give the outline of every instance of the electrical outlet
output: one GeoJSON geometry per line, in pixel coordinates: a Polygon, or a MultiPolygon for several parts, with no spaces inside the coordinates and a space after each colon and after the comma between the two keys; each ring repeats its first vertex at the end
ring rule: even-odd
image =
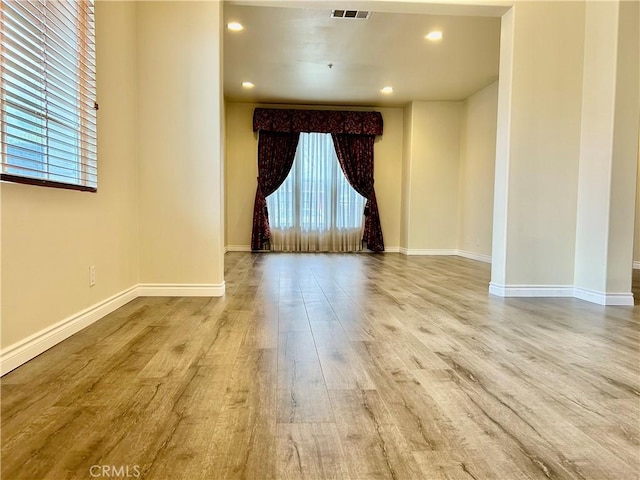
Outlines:
{"type": "Polygon", "coordinates": [[[89,286],[91,287],[95,286],[96,282],[96,279],[95,266],[90,266],[89,269],[89,286]]]}

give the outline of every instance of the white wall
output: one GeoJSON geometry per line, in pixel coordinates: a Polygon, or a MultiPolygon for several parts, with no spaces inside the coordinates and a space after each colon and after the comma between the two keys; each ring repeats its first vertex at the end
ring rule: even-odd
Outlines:
{"type": "Polygon", "coordinates": [[[460,148],[459,227],[458,248],[463,251],[491,257],[493,217],[493,202],[497,124],[497,106],[498,82],[496,81],[471,96],[465,101],[461,131],[460,148]]]}
{"type": "Polygon", "coordinates": [[[222,150],[221,51],[221,2],[140,2],[137,6],[138,23],[137,50],[138,123],[140,249],[140,280],[144,284],[195,286],[202,285],[219,290],[223,283],[224,195],[222,150]]]}
{"type": "Polygon", "coordinates": [[[49,327],[138,283],[138,250],[137,207],[135,49],[135,4],[127,2],[96,2],[97,91],[100,108],[98,115],[98,193],[89,193],[0,182],[2,238],[2,348],[6,347],[49,327]],[[88,270],[90,265],[96,266],[96,285],[90,288],[88,270]]]}

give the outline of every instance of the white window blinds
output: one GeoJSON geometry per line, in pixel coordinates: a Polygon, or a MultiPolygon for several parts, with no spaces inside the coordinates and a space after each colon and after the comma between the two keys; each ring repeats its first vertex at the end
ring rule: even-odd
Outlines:
{"type": "Polygon", "coordinates": [[[81,0],[62,1],[58,0],[0,0],[0,116],[2,158],[0,179],[8,181],[91,191],[97,190],[96,135],[96,109],[94,18],[93,1],[81,0]]]}

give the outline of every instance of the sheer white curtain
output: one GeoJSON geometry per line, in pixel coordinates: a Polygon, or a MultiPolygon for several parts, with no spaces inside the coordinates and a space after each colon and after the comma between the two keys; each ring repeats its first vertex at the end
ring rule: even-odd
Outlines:
{"type": "Polygon", "coordinates": [[[266,198],[268,208],[271,231],[271,249],[277,251],[358,251],[362,249],[361,243],[364,205],[366,200],[349,185],[339,165],[331,135],[320,133],[301,133],[292,169],[285,181],[276,192],[266,198]]]}

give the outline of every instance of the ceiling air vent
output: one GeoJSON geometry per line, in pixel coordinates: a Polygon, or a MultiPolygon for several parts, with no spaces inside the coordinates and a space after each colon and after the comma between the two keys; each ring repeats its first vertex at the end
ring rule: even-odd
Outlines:
{"type": "Polygon", "coordinates": [[[369,11],[346,10],[332,10],[331,17],[334,18],[360,19],[368,19],[372,13],[369,11]]]}

